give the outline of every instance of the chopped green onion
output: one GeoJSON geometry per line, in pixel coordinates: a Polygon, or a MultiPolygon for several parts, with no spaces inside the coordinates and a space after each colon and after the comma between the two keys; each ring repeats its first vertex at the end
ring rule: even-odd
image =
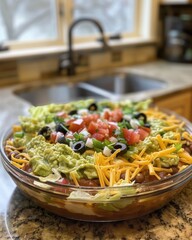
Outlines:
{"type": "Polygon", "coordinates": [[[127,141],[123,138],[119,137],[117,138],[118,142],[122,143],[127,144],[127,141]]]}
{"type": "Polygon", "coordinates": [[[24,136],[24,132],[15,132],[14,135],[15,138],[23,138],[24,136]]]}
{"type": "Polygon", "coordinates": [[[177,143],[176,145],[175,143],[176,152],[177,152],[182,148],[182,144],[181,143],[177,143]]]}
{"type": "Polygon", "coordinates": [[[53,119],[54,122],[57,123],[63,123],[63,121],[64,121],[62,117],[56,116],[54,116],[53,119]]]}
{"type": "Polygon", "coordinates": [[[139,122],[141,126],[144,126],[144,122],[141,118],[139,121],[139,122]]]}
{"type": "Polygon", "coordinates": [[[103,149],[104,146],[103,143],[95,139],[93,139],[93,145],[95,149],[101,149],[99,150],[103,149]]]}
{"type": "Polygon", "coordinates": [[[110,149],[111,150],[113,150],[113,147],[114,143],[113,143],[108,140],[104,140],[104,145],[110,149]]]}
{"type": "Polygon", "coordinates": [[[129,122],[125,120],[123,120],[123,121],[118,123],[118,125],[121,129],[124,128],[129,128],[127,129],[132,128],[129,122]]]}
{"type": "Polygon", "coordinates": [[[75,133],[74,132],[73,137],[74,137],[76,141],[81,141],[85,139],[85,136],[84,135],[80,133],[81,134],[75,133]]]}

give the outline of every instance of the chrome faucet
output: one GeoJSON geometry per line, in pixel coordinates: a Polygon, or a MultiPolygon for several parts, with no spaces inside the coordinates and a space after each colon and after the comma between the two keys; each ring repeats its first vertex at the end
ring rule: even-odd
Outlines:
{"type": "MultiPolygon", "coordinates": [[[[103,43],[103,47],[106,48],[108,48],[108,46],[105,39],[104,35],[104,31],[101,25],[97,20],[90,18],[80,18],[72,23],[69,29],[68,36],[68,60],[69,62],[67,67],[68,73],[68,75],[75,75],[75,66],[73,50],[73,31],[76,25],[77,25],[81,22],[90,22],[94,24],[98,29],[101,35],[101,42],[103,43]]],[[[61,60],[60,67],[60,73],[63,68],[62,66],[62,62],[61,60]]]]}

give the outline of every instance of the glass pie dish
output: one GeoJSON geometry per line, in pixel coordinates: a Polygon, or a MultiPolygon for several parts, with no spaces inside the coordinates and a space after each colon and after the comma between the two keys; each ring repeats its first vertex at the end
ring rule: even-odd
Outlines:
{"type": "MultiPolygon", "coordinates": [[[[118,186],[106,187],[74,186],[76,185],[64,184],[50,181],[42,182],[40,178],[18,168],[12,164],[5,150],[6,140],[12,135],[12,129],[10,129],[1,136],[1,160],[5,169],[9,174],[18,187],[24,194],[43,208],[58,215],[68,218],[77,220],[98,222],[117,221],[136,218],[140,217],[161,208],[166,204],[187,185],[192,178],[192,165],[190,165],[181,171],[174,174],[164,179],[152,181],[152,182],[128,184],[118,186]]],[[[192,126],[190,122],[183,118],[177,115],[177,118],[185,122],[185,128],[187,132],[192,133],[192,126]]]]}

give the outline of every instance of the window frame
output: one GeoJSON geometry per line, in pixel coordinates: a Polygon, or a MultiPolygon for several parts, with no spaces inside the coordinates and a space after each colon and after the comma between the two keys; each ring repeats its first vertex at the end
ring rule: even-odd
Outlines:
{"type": "Polygon", "coordinates": [[[56,10],[57,20],[56,18],[57,24],[57,33],[58,33],[56,38],[52,40],[41,40],[21,41],[21,42],[16,40],[10,41],[6,41],[4,44],[10,48],[10,50],[17,50],[22,49],[20,50],[27,49],[42,47],[46,47],[59,45],[63,44],[63,32],[62,27],[63,15],[62,8],[63,10],[62,1],[64,0],[54,0],[56,5],[56,10]]]}
{"type": "MultiPolygon", "coordinates": [[[[134,13],[135,19],[135,26],[134,31],[129,33],[127,32],[125,32],[121,33],[121,39],[128,38],[139,37],[139,23],[138,25],[139,20],[139,16],[140,2],[142,0],[133,0],[136,2],[135,15],[134,13]]],[[[65,2],[65,6],[68,7],[68,13],[69,13],[66,19],[68,26],[73,23],[73,16],[74,0],[69,1],[67,0],[62,0],[65,2]]],[[[76,44],[80,43],[92,42],[97,41],[98,37],[100,37],[99,32],[98,34],[89,36],[81,37],[74,37],[74,43],[76,44]]],[[[107,40],[109,39],[110,35],[109,33],[104,33],[107,40]]],[[[66,38],[65,40],[67,40],[66,38]]]]}
{"type": "MultiPolygon", "coordinates": [[[[31,54],[33,49],[38,49],[41,51],[37,55],[43,54],[53,54],[53,50],[55,49],[57,54],[68,51],[67,46],[68,38],[67,40],[68,33],[68,29],[73,20],[72,16],[73,6],[73,0],[56,0],[57,18],[58,34],[58,38],[54,40],[42,40],[27,42],[18,42],[14,41],[6,42],[6,46],[10,47],[9,51],[7,52],[0,53],[0,58],[11,58],[12,54],[9,52],[13,52],[13,56],[16,57],[18,53],[19,57],[22,57],[22,53],[18,51],[23,52],[24,57],[37,54],[31,54]]],[[[137,7],[135,8],[136,14],[135,13],[136,24],[136,30],[132,33],[122,33],[121,35],[122,39],[113,41],[108,41],[109,45],[112,47],[138,44],[156,42],[156,33],[157,15],[159,3],[159,0],[134,0],[137,1],[137,7]]],[[[101,44],[94,40],[98,39],[98,35],[89,37],[74,39],[74,50],[87,50],[100,48],[101,44]]],[[[106,40],[108,37],[106,34],[106,40]]]]}

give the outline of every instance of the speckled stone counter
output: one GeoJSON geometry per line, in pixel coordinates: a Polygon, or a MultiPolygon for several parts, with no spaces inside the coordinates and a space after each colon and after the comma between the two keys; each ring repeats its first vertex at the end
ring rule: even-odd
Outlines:
{"type": "MultiPolygon", "coordinates": [[[[2,166],[0,161],[0,240],[8,239],[21,240],[32,240],[41,239],[45,240],[80,239],[91,239],[100,240],[104,239],[141,240],[192,240],[192,182],[168,204],[160,210],[138,219],[133,220],[109,223],[94,223],[71,220],[59,217],[44,210],[39,207],[29,199],[22,195],[2,166]]],[[[163,63],[153,63],[151,64],[131,68],[131,71],[142,73],[151,73],[148,75],[158,76],[162,79],[169,79],[173,85],[175,80],[179,84],[181,88],[185,88],[192,87],[192,67],[189,65],[178,65],[163,63]]],[[[26,114],[30,104],[22,100],[11,94],[10,88],[0,89],[0,124],[1,132],[8,126],[16,121],[18,115],[26,114]]]]}
{"type": "Polygon", "coordinates": [[[0,239],[10,239],[7,230],[8,230],[13,239],[19,239],[34,240],[38,239],[47,240],[52,239],[57,240],[74,239],[122,239],[135,240],[139,239],[146,240],[159,240],[166,239],[174,240],[178,239],[183,240],[188,240],[192,239],[192,182],[172,201],[166,206],[160,210],[139,219],[110,223],[89,223],[65,219],[54,215],[45,211],[26,198],[16,189],[13,191],[4,216],[2,214],[0,223],[2,226],[0,228],[0,239]],[[3,217],[7,225],[7,229],[4,226],[3,219],[3,217]]]}

